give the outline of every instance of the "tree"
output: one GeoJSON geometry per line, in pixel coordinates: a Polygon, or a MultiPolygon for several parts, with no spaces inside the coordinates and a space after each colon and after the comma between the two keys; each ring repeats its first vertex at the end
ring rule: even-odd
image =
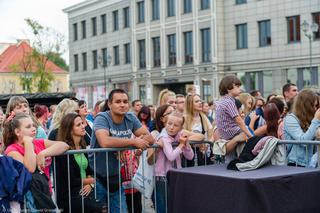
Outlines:
{"type": "Polygon", "coordinates": [[[32,91],[32,75],[33,75],[32,71],[32,67],[33,65],[31,53],[29,52],[23,47],[23,55],[22,59],[18,64],[14,64],[10,66],[11,71],[18,73],[21,73],[22,70],[23,74],[20,77],[20,84],[23,88],[23,90],[27,93],[31,93],[32,91]]]}
{"type": "Polygon", "coordinates": [[[45,27],[36,21],[29,18],[25,19],[27,24],[31,31],[33,37],[31,40],[31,45],[33,50],[30,56],[34,65],[36,69],[34,73],[32,78],[34,83],[36,84],[37,92],[48,92],[50,87],[51,82],[54,80],[54,75],[53,77],[52,70],[47,69],[47,64],[50,59],[52,55],[58,56],[60,57],[63,52],[62,46],[63,48],[64,37],[63,35],[48,27],[45,27]]]}
{"type": "Polygon", "coordinates": [[[58,66],[65,70],[68,70],[69,69],[68,65],[67,65],[65,60],[60,56],[63,54],[54,52],[49,52],[47,55],[47,56],[49,59],[51,61],[58,66]]]}

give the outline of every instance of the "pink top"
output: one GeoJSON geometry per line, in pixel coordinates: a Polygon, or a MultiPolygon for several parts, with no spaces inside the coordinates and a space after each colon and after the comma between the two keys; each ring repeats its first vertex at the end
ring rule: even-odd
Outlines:
{"type": "MultiPolygon", "coordinates": [[[[9,152],[15,151],[19,153],[23,156],[24,156],[25,151],[24,147],[20,144],[16,143],[13,143],[6,148],[5,153],[7,156],[9,152]]],[[[34,150],[35,154],[37,154],[41,152],[42,150],[46,149],[44,141],[44,139],[34,139],[33,142],[34,146],[34,150]]],[[[46,167],[45,166],[44,172],[50,181],[50,176],[49,172],[51,163],[52,161],[51,157],[46,157],[45,163],[46,167]]]]}
{"type": "Polygon", "coordinates": [[[183,154],[186,159],[190,160],[194,157],[194,153],[191,147],[189,147],[185,146],[184,148],[176,147],[175,150],[172,146],[172,142],[178,141],[179,138],[181,134],[181,132],[178,133],[174,138],[168,135],[165,128],[164,128],[159,135],[157,139],[158,140],[162,139],[163,143],[163,149],[160,149],[157,155],[157,158],[155,166],[155,176],[166,176],[167,171],[174,167],[172,165],[175,160],[176,162],[177,168],[181,168],[181,156],[179,155],[183,154]]]}

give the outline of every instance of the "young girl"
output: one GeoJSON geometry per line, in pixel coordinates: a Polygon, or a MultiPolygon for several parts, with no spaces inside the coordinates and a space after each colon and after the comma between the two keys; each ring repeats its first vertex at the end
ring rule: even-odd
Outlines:
{"type": "MultiPolygon", "coordinates": [[[[60,210],[64,212],[69,212],[69,190],[70,188],[71,200],[71,212],[81,212],[82,208],[82,197],[83,195],[84,208],[84,212],[101,212],[101,207],[100,203],[96,203],[93,197],[93,194],[95,181],[92,176],[92,172],[89,168],[87,154],[74,154],[69,156],[69,172],[68,169],[68,156],[64,155],[56,157],[56,171],[58,180],[56,181],[57,185],[57,202],[60,210]],[[68,183],[68,172],[70,175],[70,186],[68,183]]],[[[86,144],[84,140],[85,132],[85,125],[81,116],[75,113],[69,113],[61,121],[61,127],[58,131],[58,139],[65,141],[69,145],[71,150],[86,149],[86,144]]]]}
{"type": "MultiPolygon", "coordinates": [[[[165,126],[168,119],[169,114],[171,114],[174,110],[175,109],[171,106],[167,104],[166,104],[157,108],[156,112],[155,121],[154,119],[155,124],[155,128],[157,128],[152,131],[151,130],[151,135],[156,139],[159,134],[165,126]]],[[[155,163],[156,155],[160,149],[157,149],[151,148],[149,149],[148,150],[148,161],[149,165],[153,165],[155,163]]],[[[162,144],[158,144],[161,146],[162,146],[162,144]]]]}
{"type": "MultiPolygon", "coordinates": [[[[61,154],[66,151],[69,147],[66,143],[57,141],[52,141],[45,139],[35,139],[36,129],[33,121],[29,115],[25,113],[19,113],[10,121],[5,124],[4,131],[3,135],[4,135],[5,154],[22,163],[23,163],[30,173],[35,173],[37,166],[39,171],[43,171],[50,181],[49,172],[51,161],[50,156],[53,156],[61,154]]],[[[31,195],[27,199],[27,206],[34,209],[33,199],[31,195]]]]}
{"type": "Polygon", "coordinates": [[[163,145],[158,154],[155,167],[156,187],[155,196],[156,194],[156,208],[158,213],[162,212],[166,212],[166,200],[165,200],[167,192],[166,187],[166,174],[169,169],[173,168],[173,164],[176,164],[176,168],[181,168],[181,154],[183,154],[185,158],[191,160],[194,155],[193,151],[187,140],[194,140],[199,141],[204,139],[204,135],[197,133],[193,133],[188,131],[182,130],[184,121],[182,114],[175,111],[168,115],[168,120],[165,127],[157,137],[157,141],[163,145]],[[179,144],[175,149],[172,144],[175,141],[179,141],[179,144]]]}

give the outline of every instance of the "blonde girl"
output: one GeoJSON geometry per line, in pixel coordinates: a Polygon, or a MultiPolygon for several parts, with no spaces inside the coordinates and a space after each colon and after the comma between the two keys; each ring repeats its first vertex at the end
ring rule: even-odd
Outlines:
{"type": "Polygon", "coordinates": [[[158,106],[161,106],[165,104],[168,104],[175,108],[176,108],[176,94],[174,92],[167,89],[163,89],[165,90],[162,90],[159,94],[158,106]]]}
{"type": "MultiPolygon", "coordinates": [[[[213,139],[213,128],[209,120],[206,115],[202,112],[202,101],[199,95],[195,94],[196,95],[187,95],[186,102],[185,116],[185,120],[184,129],[189,131],[203,134],[205,138],[205,140],[210,141],[214,140],[213,139]]],[[[209,146],[203,144],[199,146],[195,146],[198,165],[211,164],[212,162],[210,158],[212,154],[211,155],[211,150],[209,146]]],[[[187,161],[187,166],[192,166],[194,162],[195,161],[187,161]]]]}
{"type": "Polygon", "coordinates": [[[249,115],[250,113],[254,108],[255,104],[255,100],[253,96],[252,96],[248,93],[241,93],[238,98],[242,104],[243,108],[243,113],[244,111],[245,116],[249,115]]]}
{"type": "Polygon", "coordinates": [[[61,121],[67,114],[75,112],[79,110],[79,108],[77,102],[73,100],[69,99],[63,99],[57,106],[55,111],[52,117],[52,121],[48,138],[51,140],[56,140],[57,136],[58,130],[60,127],[61,121]]]}

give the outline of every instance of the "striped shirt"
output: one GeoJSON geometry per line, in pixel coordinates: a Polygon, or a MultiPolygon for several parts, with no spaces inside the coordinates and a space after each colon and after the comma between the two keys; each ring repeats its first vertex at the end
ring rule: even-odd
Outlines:
{"type": "Polygon", "coordinates": [[[227,140],[231,139],[235,136],[238,135],[241,131],[240,127],[238,125],[235,121],[235,117],[239,116],[239,112],[236,107],[234,98],[228,95],[224,95],[220,100],[216,102],[216,125],[221,138],[227,140]]]}

